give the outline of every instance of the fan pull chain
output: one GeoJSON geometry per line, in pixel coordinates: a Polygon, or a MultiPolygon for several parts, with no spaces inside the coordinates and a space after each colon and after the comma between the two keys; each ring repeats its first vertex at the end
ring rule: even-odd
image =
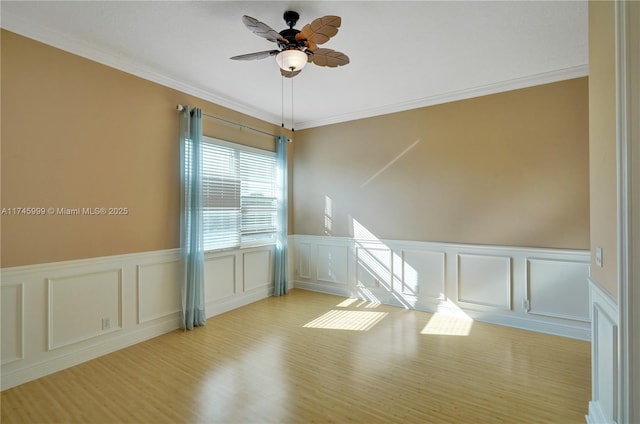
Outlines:
{"type": "Polygon", "coordinates": [[[293,78],[291,78],[291,131],[293,132],[295,131],[294,126],[294,97],[293,84],[294,86],[293,78]]]}
{"type": "Polygon", "coordinates": [[[285,76],[281,75],[281,127],[283,128],[285,127],[284,122],[284,77],[285,76]]]}

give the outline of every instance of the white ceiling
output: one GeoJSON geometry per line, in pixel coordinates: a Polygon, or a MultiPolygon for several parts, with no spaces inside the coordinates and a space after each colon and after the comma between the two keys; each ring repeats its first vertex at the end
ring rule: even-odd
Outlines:
{"type": "Polygon", "coordinates": [[[0,2],[0,21],[3,28],[276,124],[282,121],[283,97],[285,124],[291,126],[291,89],[293,93],[295,128],[302,129],[588,75],[588,22],[586,1],[254,1],[119,1],[42,1],[4,1],[0,2]],[[352,62],[339,68],[318,67],[310,63],[296,78],[283,80],[273,57],[257,61],[231,61],[231,56],[276,48],[274,44],[251,33],[241,22],[242,15],[250,15],[279,31],[287,27],[281,16],[287,10],[296,10],[301,16],[296,29],[324,14],[342,16],[342,26],[336,36],[322,46],[346,53],[352,62]]]}

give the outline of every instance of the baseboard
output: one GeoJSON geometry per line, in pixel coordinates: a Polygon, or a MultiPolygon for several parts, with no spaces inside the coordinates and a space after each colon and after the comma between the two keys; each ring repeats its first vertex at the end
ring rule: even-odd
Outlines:
{"type": "Polygon", "coordinates": [[[601,409],[599,402],[595,402],[591,401],[593,402],[589,402],[589,406],[588,413],[585,417],[587,424],[615,424],[615,422],[607,419],[601,409]]]}
{"type": "Polygon", "coordinates": [[[351,294],[349,290],[343,287],[333,286],[329,285],[303,281],[294,281],[294,286],[296,289],[300,289],[322,293],[345,297],[350,297],[351,294]]]}
{"type": "Polygon", "coordinates": [[[273,286],[265,286],[265,287],[254,290],[252,292],[243,294],[242,296],[229,298],[220,300],[221,301],[210,302],[206,304],[206,309],[207,319],[247,305],[267,298],[273,295],[273,286]]]}
{"type": "Polygon", "coordinates": [[[179,329],[180,323],[180,318],[176,316],[163,322],[152,325],[145,328],[130,332],[119,337],[112,339],[80,349],[76,349],[53,359],[48,359],[8,372],[3,372],[2,377],[2,391],[10,388],[88,361],[147,340],[170,332],[179,329]]]}

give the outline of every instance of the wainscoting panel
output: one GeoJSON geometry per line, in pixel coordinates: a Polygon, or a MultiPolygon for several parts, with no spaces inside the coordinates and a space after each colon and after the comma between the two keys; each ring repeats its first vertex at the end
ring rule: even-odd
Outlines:
{"type": "Polygon", "coordinates": [[[255,289],[272,285],[272,250],[270,249],[264,249],[251,251],[243,253],[243,291],[245,292],[250,291],[255,289]]]}
{"type": "Polygon", "coordinates": [[[24,315],[23,296],[24,286],[21,282],[19,284],[3,285],[1,288],[1,300],[2,342],[1,346],[2,364],[6,364],[23,359],[24,343],[24,315]]]}
{"type": "Polygon", "coordinates": [[[138,273],[138,323],[142,323],[177,313],[181,310],[181,291],[182,269],[180,260],[159,263],[140,265],[137,267],[138,273]]]}
{"type": "Polygon", "coordinates": [[[405,295],[430,298],[436,300],[444,300],[446,291],[445,276],[446,263],[444,252],[425,251],[415,250],[402,250],[402,273],[401,277],[402,285],[402,291],[405,295]]]}
{"type": "Polygon", "coordinates": [[[347,247],[343,245],[317,244],[316,273],[317,271],[316,280],[321,282],[346,285],[348,282],[348,272],[349,252],[347,247]]]}
{"type": "Polygon", "coordinates": [[[507,310],[511,310],[511,289],[512,285],[511,270],[511,257],[479,255],[475,254],[458,254],[458,279],[457,283],[458,293],[458,302],[463,302],[469,305],[507,310]]]}
{"type": "Polygon", "coordinates": [[[588,297],[584,296],[589,263],[589,251],[578,251],[498,246],[464,245],[460,244],[377,239],[369,232],[364,239],[326,236],[295,235],[291,237],[296,266],[294,272],[294,287],[431,312],[462,313],[473,319],[586,340],[590,340],[591,334],[589,320],[584,311],[589,311],[588,297]],[[346,270],[346,285],[338,284],[337,270],[346,270]],[[346,265],[341,260],[335,261],[336,254],[338,258],[346,257],[346,265]]]}
{"type": "Polygon", "coordinates": [[[527,281],[528,297],[530,301],[529,312],[533,314],[589,322],[589,290],[588,286],[589,268],[589,262],[580,262],[564,261],[547,259],[529,258],[527,262],[528,268],[528,277],[527,281]],[[577,298],[576,302],[567,303],[566,298],[577,298]]]}
{"type": "MultiPolygon", "coordinates": [[[[63,369],[179,328],[180,320],[182,278],[180,253],[178,249],[165,250],[0,269],[2,297],[2,361],[1,390],[6,389],[63,369]]],[[[271,266],[273,246],[205,253],[205,285],[206,315],[210,317],[267,297],[273,292],[271,266]]]]}
{"type": "Polygon", "coordinates": [[[592,346],[592,399],[589,405],[589,414],[586,418],[589,424],[610,424],[618,423],[618,375],[619,371],[618,354],[618,307],[612,298],[595,282],[589,279],[590,302],[593,333],[592,346]]]}
{"type": "Polygon", "coordinates": [[[594,332],[600,340],[596,343],[594,351],[595,358],[594,363],[594,374],[599,384],[596,389],[594,400],[599,402],[602,414],[606,417],[611,417],[614,423],[617,421],[616,411],[617,399],[617,395],[616,390],[617,386],[616,371],[618,366],[617,361],[617,332],[618,328],[615,324],[615,320],[607,314],[606,310],[602,308],[599,304],[595,304],[593,317],[594,321],[594,332]]]}
{"type": "Polygon", "coordinates": [[[80,342],[121,328],[122,322],[122,269],[112,269],[103,271],[48,279],[49,299],[48,305],[49,317],[49,326],[48,344],[49,349],[56,349],[71,344],[80,342]]]}
{"type": "Polygon", "coordinates": [[[294,271],[299,278],[310,279],[312,278],[311,263],[311,244],[302,242],[294,245],[296,269],[294,271]]]}
{"type": "Polygon", "coordinates": [[[233,296],[236,292],[236,255],[223,255],[225,256],[207,257],[205,260],[205,283],[206,303],[210,302],[222,300],[233,296]]]}
{"type": "Polygon", "coordinates": [[[392,291],[392,252],[390,249],[371,246],[362,244],[356,246],[356,286],[375,290],[380,289],[392,291]]]}

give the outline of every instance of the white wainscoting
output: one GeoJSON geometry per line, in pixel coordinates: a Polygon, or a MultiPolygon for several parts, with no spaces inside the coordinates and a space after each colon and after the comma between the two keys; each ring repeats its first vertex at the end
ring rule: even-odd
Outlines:
{"type": "Polygon", "coordinates": [[[1,299],[2,323],[1,331],[2,331],[1,355],[2,365],[23,359],[24,342],[24,304],[23,300],[24,284],[22,283],[2,285],[1,290],[1,299]]]}
{"type": "MultiPolygon", "coordinates": [[[[166,250],[1,269],[2,375],[1,386],[3,390],[179,328],[181,303],[181,284],[182,268],[178,249],[166,250]]],[[[207,318],[267,297],[273,293],[272,270],[273,245],[205,254],[205,297],[207,318]]]]}
{"type": "Polygon", "coordinates": [[[53,278],[47,278],[48,288],[48,350],[56,349],[100,336],[106,332],[116,331],[122,329],[122,268],[116,268],[86,273],[65,275],[53,278]]]}
{"type": "Polygon", "coordinates": [[[595,282],[589,278],[590,298],[590,308],[591,312],[593,337],[592,342],[592,399],[589,405],[589,413],[586,418],[589,424],[610,424],[618,423],[618,408],[619,404],[618,383],[619,365],[618,361],[619,315],[618,307],[614,299],[595,282]]]}
{"type": "Polygon", "coordinates": [[[431,312],[446,311],[462,311],[473,319],[585,340],[591,340],[588,279],[589,273],[589,251],[492,246],[389,240],[344,238],[327,236],[294,235],[290,243],[293,254],[295,287],[431,312]]]}
{"type": "Polygon", "coordinates": [[[140,324],[151,321],[178,313],[181,309],[181,261],[172,259],[171,260],[137,265],[137,298],[138,300],[137,323],[140,324]]]}
{"type": "Polygon", "coordinates": [[[465,253],[456,255],[457,259],[457,302],[465,306],[493,310],[510,311],[512,307],[512,294],[513,282],[510,256],[497,256],[482,254],[473,254],[465,253]]]}

